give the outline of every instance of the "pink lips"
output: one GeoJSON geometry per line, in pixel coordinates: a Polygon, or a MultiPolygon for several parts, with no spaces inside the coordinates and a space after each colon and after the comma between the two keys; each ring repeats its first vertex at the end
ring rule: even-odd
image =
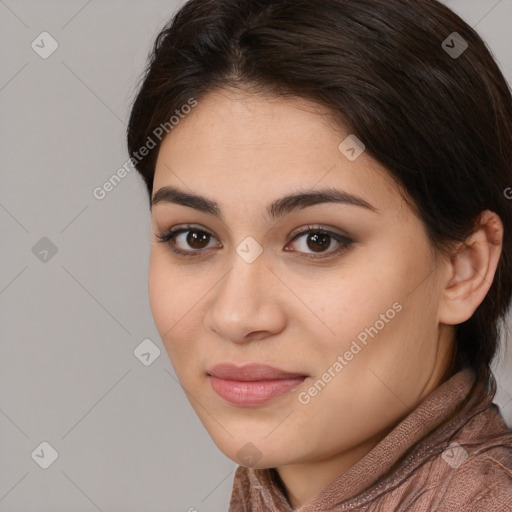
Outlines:
{"type": "Polygon", "coordinates": [[[307,376],[303,374],[287,372],[267,365],[251,364],[238,367],[229,363],[223,363],[215,366],[207,371],[213,390],[231,404],[242,406],[256,406],[262,404],[295,388],[302,383],[307,376]]]}

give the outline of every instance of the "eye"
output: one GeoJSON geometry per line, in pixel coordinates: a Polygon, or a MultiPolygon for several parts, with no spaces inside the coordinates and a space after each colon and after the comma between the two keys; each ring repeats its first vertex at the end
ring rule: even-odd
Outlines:
{"type": "Polygon", "coordinates": [[[331,231],[311,226],[307,226],[294,236],[292,242],[303,239],[298,245],[299,247],[298,252],[304,252],[309,249],[313,251],[312,253],[305,253],[307,258],[315,259],[329,257],[347,250],[353,241],[347,237],[331,231]],[[333,245],[337,246],[334,250],[326,251],[333,245]]]}
{"type": "Polygon", "coordinates": [[[211,234],[204,230],[190,226],[183,226],[183,227],[166,231],[156,235],[159,242],[168,244],[173,252],[178,255],[194,257],[199,256],[203,249],[208,248],[208,244],[204,244],[211,238],[215,238],[211,234]],[[179,243],[186,248],[184,249],[176,245],[179,243]],[[191,250],[186,249],[187,245],[193,249],[191,250]]]}
{"type": "MultiPolygon", "coordinates": [[[[290,251],[285,248],[286,252],[304,252],[306,258],[313,259],[329,257],[347,250],[353,242],[350,238],[328,230],[312,226],[308,226],[297,233],[295,235],[290,243],[295,242],[303,238],[302,242],[297,244],[300,248],[296,251],[290,251]],[[333,245],[337,247],[333,250],[327,251],[333,245]],[[313,253],[306,252],[309,248],[313,253]]],[[[203,255],[205,249],[210,249],[209,242],[215,238],[212,234],[205,230],[188,225],[162,232],[156,235],[159,242],[168,244],[173,253],[181,256],[190,257],[199,257],[203,255]]]]}

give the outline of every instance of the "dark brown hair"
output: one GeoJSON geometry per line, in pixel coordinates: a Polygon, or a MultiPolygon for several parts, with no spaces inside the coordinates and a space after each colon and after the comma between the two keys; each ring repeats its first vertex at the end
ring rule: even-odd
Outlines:
{"type": "Polygon", "coordinates": [[[128,150],[145,182],[151,199],[156,158],[160,142],[158,126],[166,125],[165,135],[173,128],[168,120],[186,104],[219,87],[238,88],[255,93],[306,98],[328,108],[336,118],[365,144],[367,152],[387,169],[426,226],[433,248],[447,255],[454,242],[462,242],[472,233],[477,216],[486,208],[499,214],[505,229],[502,255],[490,290],[471,318],[456,326],[456,345],[450,372],[469,364],[494,395],[495,383],[489,368],[501,337],[512,291],[512,202],[504,194],[512,185],[512,100],[510,88],[487,47],[475,31],[447,7],[435,0],[191,0],[184,4],[157,37],[131,113],[127,133],[128,150]],[[151,138],[156,146],[142,159],[137,152],[151,138]],[[460,56],[448,51],[463,47],[464,40],[468,47],[460,56]]]}

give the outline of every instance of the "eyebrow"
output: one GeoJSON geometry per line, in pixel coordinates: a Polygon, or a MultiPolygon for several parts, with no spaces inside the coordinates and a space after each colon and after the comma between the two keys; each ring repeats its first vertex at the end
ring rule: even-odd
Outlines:
{"type": "MultiPolygon", "coordinates": [[[[362,198],[339,189],[331,188],[327,188],[313,191],[299,191],[278,199],[267,206],[266,214],[269,221],[274,221],[286,215],[295,210],[301,209],[315,205],[325,203],[335,203],[349,205],[364,208],[376,213],[380,211],[362,198]]],[[[166,186],[161,188],[153,195],[151,206],[161,203],[171,203],[189,207],[222,219],[221,210],[217,202],[206,197],[185,192],[173,187],[166,186]]]]}

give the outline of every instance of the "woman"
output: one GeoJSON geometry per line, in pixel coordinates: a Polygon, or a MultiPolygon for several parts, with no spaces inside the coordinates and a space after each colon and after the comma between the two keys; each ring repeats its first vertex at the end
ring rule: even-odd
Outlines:
{"type": "Polygon", "coordinates": [[[489,367],[498,346],[512,292],[512,202],[512,98],[504,77],[480,37],[454,13],[435,0],[189,0],[156,39],[149,65],[132,110],[128,131],[129,152],[149,191],[153,236],[149,273],[149,296],[154,319],[175,371],[201,421],[221,451],[239,464],[234,478],[230,511],[499,511],[512,510],[512,434],[492,401],[496,387],[489,367]]]}

